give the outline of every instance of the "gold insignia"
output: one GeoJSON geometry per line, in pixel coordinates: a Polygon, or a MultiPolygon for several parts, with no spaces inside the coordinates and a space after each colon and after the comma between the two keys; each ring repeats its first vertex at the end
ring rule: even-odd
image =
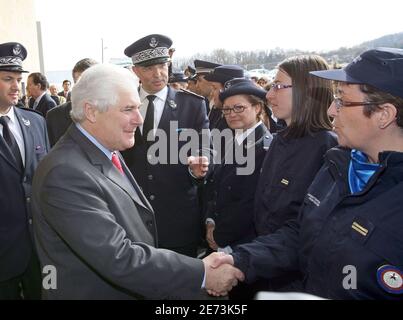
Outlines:
{"type": "Polygon", "coordinates": [[[281,181],[281,184],[283,184],[287,186],[289,185],[289,181],[283,178],[281,181]]]}
{"type": "Polygon", "coordinates": [[[353,222],[352,226],[352,230],[353,229],[362,235],[365,236],[368,234],[368,229],[365,228],[360,225],[356,222],[353,222]]]}

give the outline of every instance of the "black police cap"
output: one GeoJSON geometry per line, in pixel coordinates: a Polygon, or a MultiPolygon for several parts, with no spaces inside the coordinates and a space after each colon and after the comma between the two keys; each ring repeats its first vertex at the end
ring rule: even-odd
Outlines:
{"type": "Polygon", "coordinates": [[[204,79],[208,81],[214,82],[218,82],[224,85],[226,82],[235,78],[243,78],[244,76],[244,69],[236,65],[223,65],[218,67],[217,67],[210,73],[205,76],[204,79]]]}
{"type": "Polygon", "coordinates": [[[15,42],[9,42],[7,43],[0,44],[0,71],[23,72],[27,73],[28,71],[23,70],[22,62],[27,56],[27,51],[23,45],[19,43],[15,42]]]}
{"type": "Polygon", "coordinates": [[[196,70],[196,74],[205,74],[209,73],[214,70],[214,68],[221,66],[222,65],[206,61],[200,60],[194,60],[194,65],[196,70]]]}
{"type": "Polygon", "coordinates": [[[151,34],[140,39],[135,42],[128,47],[124,51],[125,55],[131,58],[134,65],[144,66],[148,66],[166,62],[170,61],[169,49],[172,45],[172,41],[169,37],[159,34],[151,34]]]}
{"type": "Polygon", "coordinates": [[[312,71],[311,74],[325,79],[356,84],[365,84],[373,86],[381,91],[389,93],[395,96],[403,98],[403,49],[389,48],[376,48],[364,52],[356,58],[352,62],[342,69],[321,71],[312,71]]]}
{"type": "Polygon", "coordinates": [[[188,80],[188,79],[183,72],[174,72],[170,75],[169,79],[169,83],[180,82],[187,82],[188,80]]]}
{"type": "Polygon", "coordinates": [[[267,91],[256,85],[252,80],[243,78],[236,78],[225,83],[223,91],[219,95],[220,100],[223,101],[227,98],[236,95],[242,95],[242,94],[255,96],[265,101],[265,96],[266,98],[267,91]]]}

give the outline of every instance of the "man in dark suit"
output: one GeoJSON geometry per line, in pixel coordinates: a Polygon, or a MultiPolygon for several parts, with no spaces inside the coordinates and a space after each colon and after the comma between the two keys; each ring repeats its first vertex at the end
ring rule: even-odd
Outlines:
{"type": "Polygon", "coordinates": [[[74,122],[66,133],[39,166],[34,178],[33,189],[34,232],[41,264],[54,266],[57,273],[56,289],[43,290],[44,297],[51,299],[78,299],[197,298],[204,283],[205,288],[211,290],[219,283],[225,286],[224,295],[237,281],[232,277],[243,278],[237,269],[226,266],[224,270],[213,269],[209,262],[214,256],[201,260],[188,257],[166,250],[155,249],[157,236],[154,212],[120,155],[119,151],[132,147],[135,139],[135,129],[144,122],[139,111],[140,101],[137,91],[138,82],[132,73],[121,67],[110,65],[97,65],[87,70],[74,88],[72,96],[73,107],[71,115],[74,122]],[[224,276],[216,277],[223,270],[224,276]]]}
{"type": "MultiPolygon", "coordinates": [[[[151,203],[155,211],[159,236],[159,246],[173,250],[193,257],[197,255],[197,248],[202,236],[202,227],[201,208],[198,198],[197,187],[194,182],[192,176],[201,177],[195,171],[193,165],[189,167],[186,162],[178,158],[180,148],[187,142],[178,140],[178,134],[194,133],[203,137],[203,133],[209,132],[205,103],[203,97],[184,90],[177,91],[167,86],[168,80],[168,69],[169,55],[168,50],[172,43],[171,39],[163,35],[153,34],[140,39],[125,49],[125,54],[131,57],[134,65],[133,70],[140,80],[141,84],[139,91],[141,102],[140,112],[145,119],[144,126],[137,127],[135,147],[125,151],[123,155],[132,173],[142,188],[147,198],[151,203]],[[158,162],[152,154],[158,142],[162,149],[162,153],[166,155],[164,151],[170,151],[166,158],[158,162]],[[153,145],[152,140],[160,133],[159,141],[153,145]]],[[[209,148],[209,142],[207,138],[207,144],[199,148],[204,151],[209,148]]],[[[203,171],[209,165],[205,161],[203,171]]]]}
{"type": "Polygon", "coordinates": [[[0,45],[0,182],[0,300],[7,299],[40,299],[41,285],[41,274],[37,257],[33,247],[32,232],[32,217],[30,207],[32,178],[37,165],[49,149],[44,118],[33,110],[16,108],[23,73],[22,62],[27,54],[26,50],[20,43],[5,43],[0,45]]]}
{"type": "Polygon", "coordinates": [[[30,93],[33,99],[34,99],[34,103],[32,107],[35,110],[39,111],[45,118],[48,111],[53,108],[56,107],[56,103],[47,92],[49,85],[47,80],[45,76],[40,73],[31,73],[28,77],[27,85],[30,93]]]}
{"type": "Polygon", "coordinates": [[[66,99],[66,103],[67,102],[71,101],[71,92],[70,90],[71,84],[70,80],[64,80],[62,85],[63,87],[63,91],[61,91],[57,94],[60,96],[62,96],[66,99]]]}
{"type": "MultiPolygon", "coordinates": [[[[46,120],[50,144],[53,147],[56,143],[63,135],[71,124],[72,122],[70,115],[72,108],[71,101],[69,101],[51,110],[47,113],[46,120]]],[[[89,58],[85,58],[77,62],[72,70],[72,74],[74,82],[76,84],[83,72],[90,67],[99,63],[94,60],[89,58]]]]}

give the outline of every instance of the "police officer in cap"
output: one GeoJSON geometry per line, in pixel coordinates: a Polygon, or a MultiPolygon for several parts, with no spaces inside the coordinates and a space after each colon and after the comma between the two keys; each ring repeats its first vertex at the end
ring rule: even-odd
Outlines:
{"type": "Polygon", "coordinates": [[[188,83],[188,79],[185,75],[184,72],[174,72],[170,75],[169,80],[169,84],[171,88],[178,90],[183,89],[187,89],[188,83]]]}
{"type": "Polygon", "coordinates": [[[207,112],[208,113],[212,110],[214,103],[213,93],[213,89],[211,83],[206,80],[205,76],[212,72],[215,68],[221,65],[212,62],[196,59],[194,62],[196,73],[195,80],[196,78],[196,88],[199,94],[203,96],[206,100],[207,112]]]}
{"type": "Polygon", "coordinates": [[[1,229],[0,236],[0,300],[7,299],[40,299],[41,285],[41,274],[38,260],[33,246],[32,231],[32,219],[30,203],[32,178],[39,161],[45,156],[49,148],[44,118],[38,113],[29,109],[15,108],[18,100],[22,78],[22,73],[28,72],[23,69],[22,62],[27,57],[27,52],[23,45],[15,42],[0,44],[0,182],[0,205],[1,209],[0,220],[1,229]]]}
{"type": "Polygon", "coordinates": [[[157,223],[159,247],[165,248],[194,257],[197,255],[197,248],[202,235],[201,230],[202,222],[199,202],[197,195],[197,188],[191,179],[204,177],[208,168],[208,160],[204,157],[191,157],[189,167],[184,159],[179,159],[179,164],[168,155],[166,164],[153,162],[153,156],[146,153],[151,146],[156,135],[156,129],[162,130],[167,135],[167,145],[163,145],[163,149],[160,153],[168,150],[178,152],[185,142],[177,140],[180,132],[193,130],[199,134],[209,126],[204,99],[196,94],[182,90],[178,91],[167,86],[168,82],[168,64],[170,60],[169,49],[172,44],[172,40],[164,35],[152,34],[138,40],[125,49],[125,54],[132,58],[134,72],[139,78],[141,82],[139,93],[141,101],[140,112],[144,119],[144,124],[136,130],[135,136],[136,140],[135,146],[123,153],[126,162],[154,209],[157,223]],[[176,125],[176,129],[170,131],[170,127],[176,125]]]}

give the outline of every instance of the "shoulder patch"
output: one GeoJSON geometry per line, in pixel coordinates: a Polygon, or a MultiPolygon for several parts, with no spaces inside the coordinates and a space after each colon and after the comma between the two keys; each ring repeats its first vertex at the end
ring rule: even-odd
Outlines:
{"type": "Polygon", "coordinates": [[[194,96],[204,100],[205,99],[204,97],[193,92],[185,89],[181,89],[177,92],[180,92],[194,96]]]}

